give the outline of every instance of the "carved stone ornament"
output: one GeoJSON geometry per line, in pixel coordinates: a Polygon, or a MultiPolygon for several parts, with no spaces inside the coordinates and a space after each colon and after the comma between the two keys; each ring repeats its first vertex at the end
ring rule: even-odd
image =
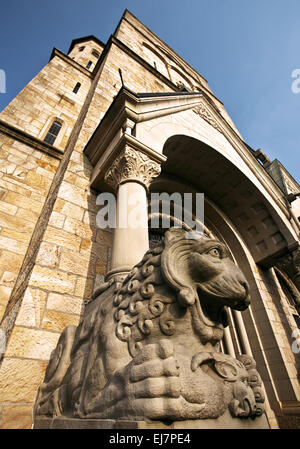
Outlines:
{"type": "Polygon", "coordinates": [[[117,157],[108,171],[105,176],[105,181],[115,189],[116,189],[118,185],[127,181],[135,181],[141,183],[148,189],[152,179],[160,174],[161,168],[159,163],[155,161],[145,154],[130,147],[126,146],[125,150],[117,157]]]}
{"type": "MultiPolygon", "coordinates": [[[[300,277],[300,250],[296,248],[293,252],[279,258],[276,265],[279,269],[283,270],[290,279],[294,282],[300,277]]],[[[296,285],[299,289],[300,285],[300,281],[299,284],[296,281],[296,285]]]]}
{"type": "Polygon", "coordinates": [[[243,354],[236,359],[220,352],[220,344],[227,321],[226,307],[244,311],[249,305],[248,286],[242,273],[230,258],[228,250],[224,244],[216,240],[199,235],[193,239],[187,238],[185,230],[173,228],[165,233],[165,237],[161,244],[148,251],[122,283],[112,282],[108,283],[98,297],[87,306],[82,320],[78,327],[69,326],[63,332],[49,362],[44,381],[39,389],[35,406],[35,416],[53,417],[60,416],[85,419],[122,419],[171,421],[212,418],[218,418],[226,413],[232,419],[256,418],[264,413],[263,405],[264,395],[254,359],[243,354]]]}
{"type": "Polygon", "coordinates": [[[193,111],[221,133],[223,133],[223,131],[208,109],[208,108],[202,104],[193,109],[193,111]]]}
{"type": "Polygon", "coordinates": [[[287,188],[291,191],[290,192],[295,194],[299,192],[299,189],[296,183],[294,182],[289,178],[283,174],[283,178],[287,188]]]}

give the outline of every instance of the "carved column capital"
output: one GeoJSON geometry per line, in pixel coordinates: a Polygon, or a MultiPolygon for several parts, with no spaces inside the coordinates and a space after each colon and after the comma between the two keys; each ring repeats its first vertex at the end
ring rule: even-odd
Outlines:
{"type": "Polygon", "coordinates": [[[125,148],[115,160],[105,175],[105,181],[115,189],[121,184],[128,181],[133,181],[141,183],[147,190],[153,178],[158,176],[161,170],[160,163],[154,160],[147,155],[126,145],[125,148]]]}

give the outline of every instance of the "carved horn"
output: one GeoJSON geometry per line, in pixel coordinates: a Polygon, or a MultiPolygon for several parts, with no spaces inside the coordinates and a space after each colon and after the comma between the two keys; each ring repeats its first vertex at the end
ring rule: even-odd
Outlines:
{"type": "Polygon", "coordinates": [[[189,255],[194,244],[194,240],[186,238],[186,230],[176,228],[172,228],[165,233],[165,248],[162,254],[161,263],[162,274],[169,286],[177,292],[177,297],[179,304],[186,307],[194,304],[197,294],[191,276],[189,275],[188,264],[189,255]]]}

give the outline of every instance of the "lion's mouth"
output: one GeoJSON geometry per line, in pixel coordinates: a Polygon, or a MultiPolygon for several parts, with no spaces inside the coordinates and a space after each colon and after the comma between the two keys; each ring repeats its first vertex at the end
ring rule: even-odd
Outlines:
{"type": "Polygon", "coordinates": [[[212,303],[203,299],[203,295],[202,291],[198,286],[197,293],[198,293],[197,310],[199,317],[207,326],[211,327],[215,327],[222,328],[228,326],[228,315],[224,305],[216,302],[212,303]]]}
{"type": "Polygon", "coordinates": [[[223,281],[221,290],[216,283],[215,287],[206,288],[204,284],[199,284],[197,289],[198,297],[198,312],[205,323],[210,326],[224,327],[228,326],[228,314],[226,308],[226,306],[239,311],[246,310],[250,303],[249,298],[249,291],[247,283],[242,283],[233,291],[231,284],[230,296],[223,281]]]}

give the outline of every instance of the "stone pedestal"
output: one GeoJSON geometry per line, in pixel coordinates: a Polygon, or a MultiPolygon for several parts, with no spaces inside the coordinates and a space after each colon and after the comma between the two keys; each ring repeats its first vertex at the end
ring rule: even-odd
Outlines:
{"type": "Polygon", "coordinates": [[[174,421],[168,425],[160,421],[145,421],[123,420],[109,420],[87,419],[78,419],[62,417],[58,417],[53,419],[49,418],[44,418],[36,417],[34,424],[34,429],[121,429],[160,429],[164,430],[181,429],[244,429],[248,430],[255,429],[269,429],[269,425],[265,414],[254,419],[247,419],[233,418],[229,412],[225,412],[222,416],[216,419],[187,420],[185,421],[174,421]]]}

